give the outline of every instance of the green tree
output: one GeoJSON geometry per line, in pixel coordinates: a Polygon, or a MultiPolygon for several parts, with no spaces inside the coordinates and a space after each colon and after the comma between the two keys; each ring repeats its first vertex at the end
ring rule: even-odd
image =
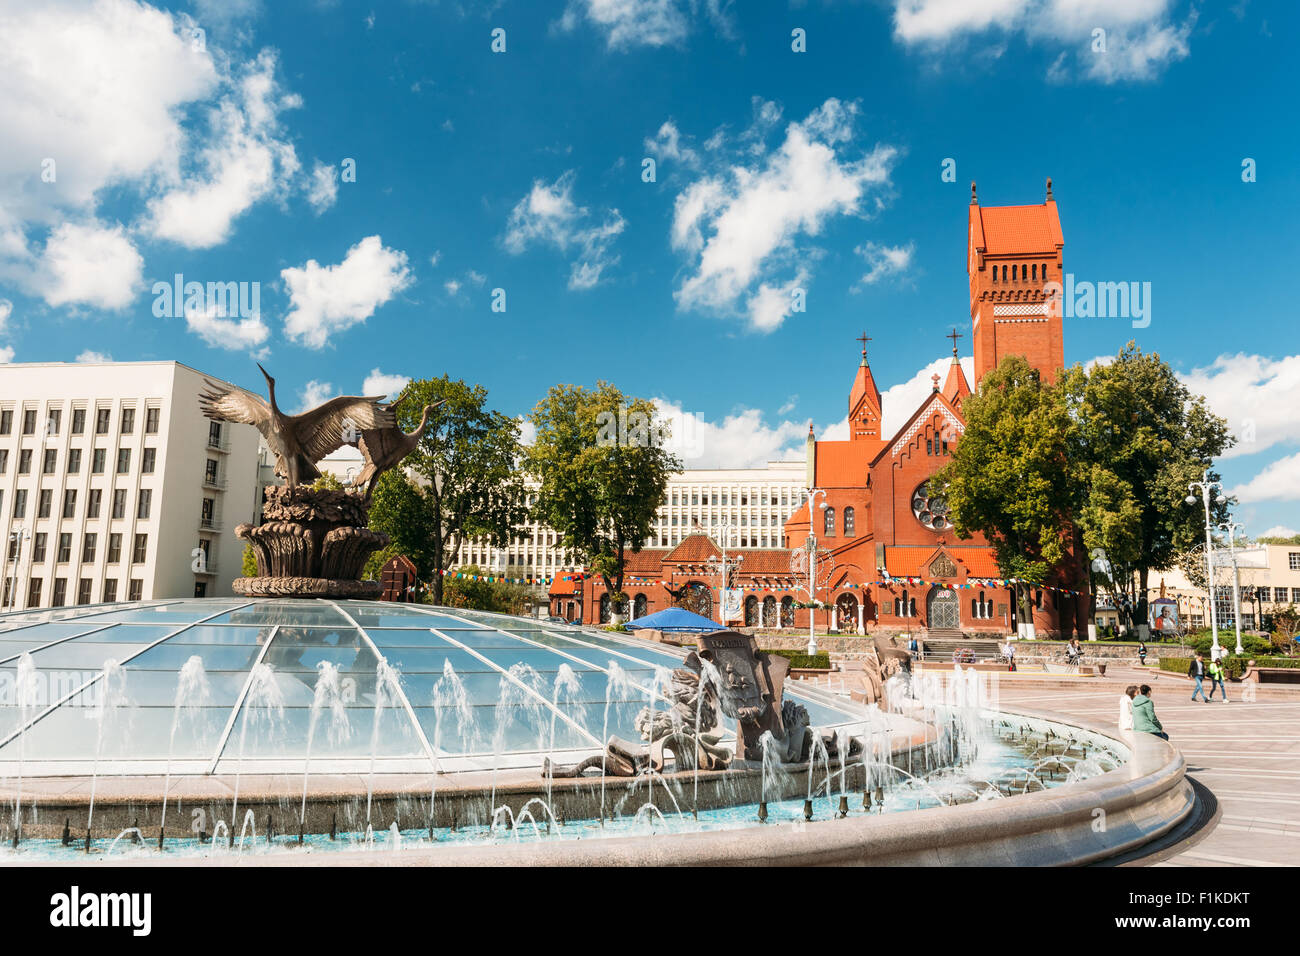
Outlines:
{"type": "Polygon", "coordinates": [[[594,390],[572,385],[555,385],[531,413],[537,436],[526,457],[528,470],[540,483],[534,513],[560,536],[562,546],[582,557],[601,576],[620,613],[625,602],[622,587],[628,551],[638,552],[652,532],[654,519],[663,500],[669,476],[681,469],[681,462],[663,446],[669,436],[667,423],[656,420],[656,409],[651,401],[627,397],[613,384],[598,382],[594,390]]]}
{"type": "Polygon", "coordinates": [[[241,563],[241,574],[245,577],[256,577],[258,573],[256,555],[251,544],[246,543],[243,549],[241,563]]]}
{"type": "Polygon", "coordinates": [[[398,411],[399,424],[409,432],[417,426],[424,406],[446,399],[446,403],[436,410],[415,450],[406,459],[402,467],[383,474],[376,488],[370,514],[370,527],[389,534],[396,546],[414,562],[421,579],[432,579],[433,603],[443,604],[443,571],[451,567],[464,541],[479,536],[496,546],[508,545],[527,516],[524,485],[519,465],[521,453],[519,420],[486,408],[487,389],[445,376],[411,382],[398,411]]]}
{"type": "MultiPolygon", "coordinates": [[[[1088,554],[1102,548],[1110,568],[1107,583],[1113,594],[1127,599],[1139,623],[1147,619],[1146,598],[1150,571],[1171,569],[1183,551],[1204,539],[1204,511],[1198,495],[1195,505],[1186,504],[1189,482],[1200,480],[1215,458],[1234,443],[1224,420],[1211,413],[1203,396],[1193,395],[1157,353],[1144,354],[1131,342],[1109,363],[1096,365],[1086,374],[1077,366],[1062,377],[1072,423],[1071,460],[1079,476],[1078,535],[1088,554]]],[[[1227,520],[1230,502],[1211,504],[1214,522],[1227,520]]]]}
{"type": "MultiPolygon", "coordinates": [[[[1039,372],[1022,357],[1008,356],[981,381],[979,391],[964,400],[965,431],[954,447],[949,463],[931,480],[945,490],[956,534],[963,539],[982,532],[992,548],[1001,575],[1022,581],[1043,582],[1066,562],[1072,537],[1071,509],[1077,498],[1076,475],[1068,466],[1070,421],[1062,390],[1042,382],[1039,372]]],[[[1031,620],[1030,589],[1024,584],[1015,585],[1021,621],[1031,620]]]]}

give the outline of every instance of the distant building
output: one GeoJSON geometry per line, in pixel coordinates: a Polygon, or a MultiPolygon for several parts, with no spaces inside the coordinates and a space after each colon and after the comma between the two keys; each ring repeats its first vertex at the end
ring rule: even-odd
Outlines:
{"type": "MultiPolygon", "coordinates": [[[[1238,590],[1241,606],[1241,627],[1246,630],[1255,630],[1273,612],[1291,605],[1300,608],[1300,545],[1258,545],[1238,542],[1238,590]]],[[[1162,593],[1177,601],[1180,618],[1193,628],[1209,627],[1208,594],[1204,587],[1194,587],[1181,570],[1176,568],[1166,571],[1152,571],[1149,578],[1152,583],[1149,598],[1162,593]]],[[[1225,545],[1215,549],[1215,603],[1216,619],[1221,629],[1235,627],[1235,614],[1231,557],[1225,545]]]]}
{"type": "Polygon", "coordinates": [[[3,608],[8,609],[231,594],[231,581],[241,573],[242,543],[232,534],[235,524],[254,520],[259,506],[259,433],[251,426],[210,422],[199,412],[198,395],[206,375],[174,361],[105,363],[26,363],[0,366],[0,531],[3,535],[3,608]]]}

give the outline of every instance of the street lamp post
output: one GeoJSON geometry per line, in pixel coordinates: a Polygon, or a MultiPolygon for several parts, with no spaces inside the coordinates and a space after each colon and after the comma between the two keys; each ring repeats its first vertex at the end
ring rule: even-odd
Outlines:
{"type": "Polygon", "coordinates": [[[1235,654],[1240,655],[1244,653],[1241,636],[1241,628],[1240,619],[1241,613],[1239,575],[1239,571],[1235,546],[1235,535],[1238,530],[1243,530],[1243,526],[1239,523],[1225,522],[1219,526],[1229,535],[1229,547],[1233,571],[1234,621],[1236,642],[1235,654]]]}
{"type": "MultiPolygon", "coordinates": [[[[810,489],[808,497],[809,523],[809,531],[806,545],[808,550],[809,598],[809,640],[807,653],[811,656],[817,655],[817,645],[815,635],[816,574],[817,566],[816,537],[814,533],[814,501],[819,496],[825,499],[826,491],[819,489],[810,489]]],[[[828,506],[823,499],[820,507],[824,509],[828,506]]]]}
{"type": "MultiPolygon", "coordinates": [[[[1207,592],[1209,599],[1209,612],[1212,634],[1212,656],[1217,656],[1220,650],[1218,635],[1215,594],[1213,559],[1212,524],[1210,509],[1212,495],[1216,504],[1223,504],[1227,499],[1221,494],[1222,483],[1209,481],[1209,470],[1205,469],[1202,481],[1189,483],[1189,490],[1194,492],[1199,489],[1204,509],[1205,521],[1207,576],[1207,592]],[[1216,489],[1221,493],[1214,495],[1216,489]]],[[[1187,504],[1194,504],[1196,500],[1195,494],[1189,494],[1186,499],[1187,504]]]]}
{"type": "Polygon", "coordinates": [[[721,553],[721,560],[716,556],[710,556],[706,563],[711,574],[717,572],[720,576],[719,601],[719,623],[726,625],[725,619],[726,593],[729,587],[730,571],[743,563],[744,555],[739,553],[733,560],[728,560],[727,545],[732,529],[730,522],[725,521],[719,526],[720,538],[719,546],[721,553]]]}

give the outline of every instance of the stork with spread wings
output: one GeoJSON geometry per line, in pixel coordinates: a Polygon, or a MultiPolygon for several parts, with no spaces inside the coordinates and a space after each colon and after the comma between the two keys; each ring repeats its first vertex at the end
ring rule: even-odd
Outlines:
{"type": "Polygon", "coordinates": [[[204,381],[208,389],[199,396],[200,409],[208,419],[255,425],[277,457],[275,472],[292,488],[303,482],[311,482],[320,476],[316,463],[346,444],[355,443],[361,430],[395,428],[396,422],[392,408],[382,403],[385,396],[366,397],[344,396],[334,398],[300,415],[287,415],[278,408],[275,395],[275,380],[258,364],[268,384],[269,402],[241,389],[204,381]]]}

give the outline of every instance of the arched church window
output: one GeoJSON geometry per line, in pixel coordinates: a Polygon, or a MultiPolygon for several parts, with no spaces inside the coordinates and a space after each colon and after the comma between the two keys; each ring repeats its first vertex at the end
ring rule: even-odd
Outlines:
{"type": "Polygon", "coordinates": [[[845,536],[855,536],[855,509],[852,507],[845,507],[843,517],[843,532],[845,536]]]}
{"type": "Polygon", "coordinates": [[[831,537],[835,536],[835,508],[826,508],[824,512],[824,536],[831,537]]]}
{"type": "Polygon", "coordinates": [[[927,450],[927,455],[933,455],[933,441],[934,440],[927,438],[926,442],[927,450]]]}
{"type": "Polygon", "coordinates": [[[1017,281],[1017,265],[1012,263],[1011,270],[1011,277],[1012,281],[1017,281]]]}
{"type": "Polygon", "coordinates": [[[1038,277],[1038,267],[1036,263],[1031,266],[1031,277],[1036,280],[1038,277]]]}
{"type": "Polygon", "coordinates": [[[998,280],[998,269],[995,265],[992,270],[992,280],[995,284],[998,280]]]}

